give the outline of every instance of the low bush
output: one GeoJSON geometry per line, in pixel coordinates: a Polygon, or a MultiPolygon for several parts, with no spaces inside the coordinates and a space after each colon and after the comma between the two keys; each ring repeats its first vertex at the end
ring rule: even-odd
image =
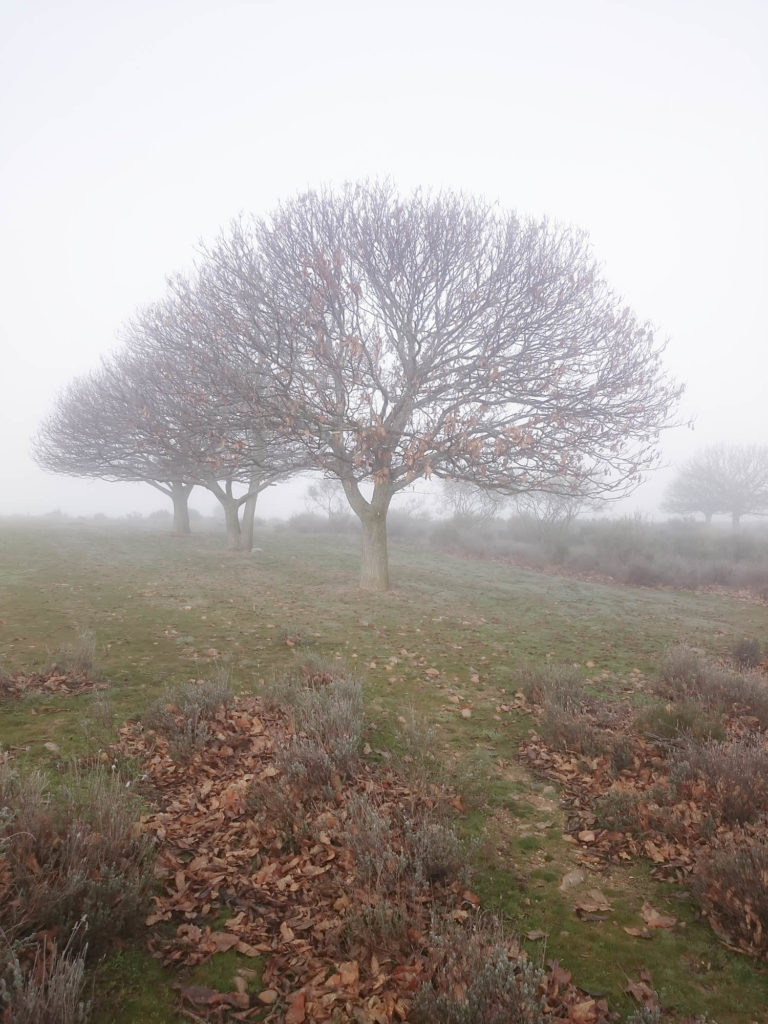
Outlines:
{"type": "Polygon", "coordinates": [[[675,645],[666,651],[661,664],[658,688],[664,695],[674,698],[689,697],[725,711],[738,707],[755,717],[760,728],[768,730],[768,685],[763,677],[746,671],[735,671],[707,661],[686,645],[675,645]]]}
{"type": "Polygon", "coordinates": [[[90,1018],[90,1004],[83,999],[85,963],[83,955],[74,955],[68,944],[61,952],[54,942],[49,947],[46,941],[10,943],[0,930],[0,1020],[20,1024],[85,1024],[90,1018]]]}
{"type": "Polygon", "coordinates": [[[696,651],[685,643],[670,645],[664,652],[659,667],[659,678],[669,696],[678,696],[681,692],[696,694],[701,692],[701,687],[708,669],[705,659],[696,651]]]}
{"type": "Polygon", "coordinates": [[[383,950],[393,956],[406,958],[413,950],[418,941],[420,923],[405,900],[393,900],[383,897],[373,903],[355,907],[345,917],[341,937],[342,947],[356,954],[361,947],[379,956],[383,950]]]}
{"type": "Polygon", "coordinates": [[[695,701],[686,701],[679,704],[660,704],[649,706],[635,718],[634,728],[640,734],[652,739],[673,740],[690,736],[701,740],[725,738],[725,728],[720,717],[711,713],[703,703],[695,701]]]}
{"type": "Polygon", "coordinates": [[[305,737],[308,744],[317,746],[326,753],[334,769],[343,777],[350,775],[359,759],[359,751],[364,724],[364,710],[361,684],[356,679],[347,677],[337,679],[322,687],[302,690],[291,709],[295,729],[300,737],[305,737]]]}
{"type": "Polygon", "coordinates": [[[72,643],[58,652],[54,657],[54,668],[63,674],[81,676],[93,679],[97,677],[99,673],[96,661],[96,639],[94,633],[88,630],[81,630],[72,643]]]}
{"type": "Polygon", "coordinates": [[[689,765],[689,771],[704,781],[713,791],[722,820],[729,823],[751,821],[763,814],[768,813],[768,749],[762,740],[748,736],[728,742],[709,741],[704,743],[689,742],[684,749],[683,758],[689,765]]]}
{"type": "Polygon", "coordinates": [[[544,703],[538,727],[539,732],[547,745],[553,748],[574,751],[589,758],[612,750],[613,738],[610,734],[596,728],[592,722],[578,711],[565,707],[554,701],[547,699],[544,703]]]}
{"type": "Polygon", "coordinates": [[[733,644],[730,650],[731,655],[736,665],[742,668],[754,668],[760,663],[762,655],[760,643],[755,639],[745,637],[733,644]]]}
{"type": "Polygon", "coordinates": [[[541,665],[530,665],[522,667],[515,675],[514,682],[516,688],[522,690],[527,699],[540,704],[549,701],[571,711],[578,711],[584,703],[584,680],[579,668],[575,666],[548,662],[541,665]]]}
{"type": "Polygon", "coordinates": [[[71,954],[81,953],[75,937],[87,943],[89,957],[99,957],[142,921],[152,879],[153,847],[137,830],[140,807],[136,798],[123,786],[120,779],[104,771],[82,772],[73,768],[54,791],[40,772],[21,774],[8,761],[0,766],[0,843],[6,886],[0,917],[0,927],[12,942],[44,930],[54,930],[61,943],[70,944],[71,954]]]}
{"type": "Polygon", "coordinates": [[[508,943],[500,926],[487,924],[482,919],[473,922],[466,928],[443,926],[430,939],[433,960],[431,978],[416,991],[409,1017],[417,1024],[514,1024],[543,1024],[548,1019],[543,994],[543,974],[508,943]]]}
{"type": "Polygon", "coordinates": [[[627,832],[636,830],[640,821],[639,805],[642,799],[639,794],[619,789],[610,789],[595,799],[594,810],[598,827],[627,832]]]}
{"type": "Polygon", "coordinates": [[[246,806],[250,814],[269,816],[292,841],[299,841],[310,833],[312,812],[334,797],[335,790],[344,778],[351,776],[359,761],[359,751],[364,723],[362,689],[357,679],[345,676],[317,682],[317,674],[298,671],[276,679],[266,688],[265,704],[270,709],[280,708],[292,718],[293,734],[275,741],[274,758],[275,775],[254,778],[247,789],[246,806]]]}
{"type": "Polygon", "coordinates": [[[363,883],[391,898],[397,898],[436,883],[458,878],[466,885],[469,880],[468,849],[450,825],[438,818],[439,813],[425,804],[419,804],[409,812],[400,807],[387,814],[364,793],[352,798],[344,831],[344,843],[353,853],[356,870],[363,883]]]}
{"type": "Polygon", "coordinates": [[[209,724],[218,710],[228,706],[234,698],[227,670],[221,669],[210,679],[190,682],[174,688],[166,688],[162,697],[155,702],[142,718],[145,730],[152,730],[168,738],[170,755],[176,760],[182,761],[187,760],[204,747],[210,738],[209,724]]]}
{"type": "Polygon", "coordinates": [[[694,889],[698,898],[717,930],[742,941],[750,951],[763,954],[768,953],[768,887],[765,882],[768,877],[768,842],[763,838],[752,837],[748,846],[738,846],[732,842],[725,844],[699,863],[693,878],[694,889]]]}

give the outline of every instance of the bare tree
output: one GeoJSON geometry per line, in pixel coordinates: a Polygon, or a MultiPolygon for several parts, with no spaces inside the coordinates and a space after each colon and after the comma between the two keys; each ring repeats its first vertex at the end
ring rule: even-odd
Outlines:
{"type": "Polygon", "coordinates": [[[449,511],[454,519],[481,522],[490,521],[500,513],[505,499],[498,494],[483,489],[458,479],[449,478],[442,481],[441,497],[443,507],[449,511]]]}
{"type": "Polygon", "coordinates": [[[186,475],[188,468],[171,447],[152,438],[146,428],[143,399],[120,374],[114,362],[106,362],[100,369],[74,380],[59,397],[52,412],[43,423],[33,443],[33,456],[41,467],[57,473],[115,481],[145,482],[170,497],[173,503],[173,530],[179,534],[190,534],[188,499],[194,485],[186,475]]]}
{"type": "MultiPolygon", "coordinates": [[[[44,422],[34,446],[35,458],[46,468],[73,475],[146,482],[173,497],[175,531],[189,533],[187,498],[194,484],[212,491],[224,509],[229,549],[251,550],[255,504],[258,494],[293,471],[290,445],[275,439],[263,422],[255,417],[253,393],[247,405],[234,401],[211,353],[215,348],[203,333],[206,324],[193,314],[194,306],[188,286],[179,279],[163,301],[144,307],[123,331],[123,347],[95,372],[74,382],[60,398],[52,415],[44,422]]],[[[238,381],[242,390],[248,382],[247,378],[238,381]]]]}
{"type": "Polygon", "coordinates": [[[183,449],[190,479],[212,492],[224,510],[229,549],[251,550],[253,539],[253,524],[258,494],[303,468],[299,452],[287,439],[277,435],[265,418],[260,401],[260,371],[252,361],[236,360],[236,350],[229,348],[224,362],[214,336],[221,326],[210,323],[195,282],[178,276],[170,281],[167,297],[140,310],[124,332],[129,363],[144,374],[143,391],[152,394],[148,413],[153,419],[153,436],[169,436],[169,427],[176,447],[183,449]]]}
{"type": "Polygon", "coordinates": [[[681,466],[676,477],[669,487],[662,508],[666,511],[684,514],[702,512],[708,524],[715,514],[730,514],[733,527],[738,527],[742,516],[751,514],[758,515],[768,513],[768,446],[752,445],[717,445],[706,448],[681,466]]]}
{"type": "Polygon", "coordinates": [[[362,526],[362,586],[379,591],[388,587],[386,516],[393,495],[419,477],[453,478],[512,495],[534,490],[621,494],[635,486],[655,457],[659,430],[665,425],[681,390],[666,378],[651,327],[639,323],[603,282],[583,234],[541,221],[525,221],[464,195],[415,193],[403,199],[387,183],[349,186],[340,192],[310,192],[278,207],[270,218],[236,223],[208,252],[205,267],[211,312],[228,344],[269,373],[262,396],[278,429],[305,450],[308,463],[338,478],[362,526]]]}
{"type": "Polygon", "coordinates": [[[315,509],[325,515],[331,520],[344,514],[347,504],[344,493],[338,478],[326,477],[309,486],[306,493],[308,507],[315,509]]]}

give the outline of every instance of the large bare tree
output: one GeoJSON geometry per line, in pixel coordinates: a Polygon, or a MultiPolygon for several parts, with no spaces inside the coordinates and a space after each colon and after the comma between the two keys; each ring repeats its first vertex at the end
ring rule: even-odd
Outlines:
{"type": "Polygon", "coordinates": [[[752,514],[768,514],[768,445],[726,445],[709,446],[683,464],[669,487],[662,507],[667,511],[685,514],[702,512],[708,524],[715,514],[729,514],[734,528],[739,525],[742,516],[752,514]]]}
{"type": "Polygon", "coordinates": [[[388,587],[386,516],[393,495],[419,477],[453,478],[512,495],[534,490],[590,495],[627,492],[654,461],[659,431],[666,423],[681,390],[665,376],[651,326],[640,323],[603,281],[584,234],[542,221],[525,220],[476,199],[450,193],[399,196],[389,183],[366,183],[335,191],[309,192],[277,207],[270,217],[235,223],[207,253],[203,268],[211,312],[229,346],[264,368],[269,377],[262,396],[278,429],[302,447],[311,465],[341,480],[348,502],[362,522],[362,586],[379,591],[388,587]]]}

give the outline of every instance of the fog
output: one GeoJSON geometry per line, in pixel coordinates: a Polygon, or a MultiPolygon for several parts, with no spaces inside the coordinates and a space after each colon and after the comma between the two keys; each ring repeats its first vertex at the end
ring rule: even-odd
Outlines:
{"type": "MultiPolygon", "coordinates": [[[[759,1],[618,4],[609,0],[477,3],[243,3],[191,0],[115,5],[96,2],[7,0],[0,8],[0,185],[4,201],[0,209],[0,345],[3,355],[1,514],[150,512],[171,503],[149,486],[80,481],[41,472],[29,458],[30,439],[60,391],[74,375],[89,371],[117,343],[117,332],[136,307],[161,295],[166,274],[191,266],[200,239],[210,239],[239,211],[267,212],[276,200],[307,186],[389,175],[401,186],[449,187],[483,195],[524,214],[543,215],[587,229],[607,279],[641,318],[651,320],[669,341],[665,365],[688,386],[679,413],[680,427],[665,434],[662,467],[617,511],[654,513],[676,463],[708,443],[768,443],[764,394],[768,360],[764,298],[768,269],[768,93],[764,59],[768,6],[759,1]]],[[[260,515],[281,517],[303,509],[306,480],[272,489],[260,499],[260,515]]],[[[217,502],[198,490],[189,504],[208,514],[217,502]]]]}

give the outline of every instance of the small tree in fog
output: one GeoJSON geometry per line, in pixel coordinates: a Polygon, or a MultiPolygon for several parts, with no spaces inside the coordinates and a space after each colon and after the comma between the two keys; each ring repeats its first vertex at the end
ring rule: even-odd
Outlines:
{"type": "Polygon", "coordinates": [[[251,551],[257,495],[302,468],[301,453],[266,421],[260,401],[261,375],[255,363],[238,361],[234,351],[228,351],[226,363],[214,338],[221,325],[211,324],[195,283],[179,276],[171,280],[166,298],[140,309],[124,332],[125,352],[129,372],[142,375],[142,393],[146,396],[144,414],[152,436],[171,444],[185,465],[188,478],[213,493],[224,511],[229,549],[251,551]]]}
{"type": "Polygon", "coordinates": [[[388,586],[386,518],[394,494],[421,477],[451,478],[509,495],[535,490],[620,494],[635,486],[655,457],[656,440],[680,392],[662,373],[659,348],[650,327],[640,323],[604,283],[583,234],[542,221],[524,220],[473,198],[452,194],[400,196],[386,183],[307,193],[278,207],[270,217],[234,225],[208,253],[204,268],[211,305],[227,347],[263,368],[269,379],[262,394],[275,427],[305,451],[308,462],[324,473],[336,476],[362,525],[362,586],[380,591],[388,586]]]}
{"type": "Polygon", "coordinates": [[[224,509],[229,548],[250,550],[256,497],[261,491],[292,472],[291,446],[276,438],[253,413],[253,403],[236,402],[219,367],[212,360],[204,322],[194,316],[194,304],[186,283],[178,279],[165,299],[142,309],[123,331],[123,347],[90,374],[75,380],[59,398],[51,415],[44,422],[34,444],[35,459],[45,468],[70,475],[147,483],[173,498],[175,532],[190,533],[187,500],[193,486],[200,485],[213,493],[224,509]],[[240,524],[240,512],[244,509],[244,530],[240,524]]]}
{"type": "Polygon", "coordinates": [[[342,515],[348,507],[342,486],[337,478],[325,478],[309,486],[306,493],[308,507],[332,519],[342,515]]]}
{"type": "Polygon", "coordinates": [[[442,481],[441,500],[442,509],[450,514],[454,519],[469,521],[486,522],[496,517],[502,510],[505,500],[503,496],[472,485],[461,480],[448,479],[442,481]]]}
{"type": "Polygon", "coordinates": [[[122,376],[115,361],[107,361],[98,370],[74,380],[59,396],[51,413],[44,421],[33,443],[33,457],[42,468],[66,475],[116,481],[145,482],[170,497],[173,503],[173,529],[178,534],[190,533],[188,498],[194,484],[187,475],[188,468],[168,444],[156,442],[145,429],[143,396],[122,376]]]}
{"type": "Polygon", "coordinates": [[[665,511],[686,514],[702,512],[708,524],[714,514],[730,514],[734,528],[738,526],[743,515],[756,514],[768,514],[768,446],[752,445],[716,445],[703,450],[681,466],[676,477],[668,488],[663,507],[665,511]]]}

